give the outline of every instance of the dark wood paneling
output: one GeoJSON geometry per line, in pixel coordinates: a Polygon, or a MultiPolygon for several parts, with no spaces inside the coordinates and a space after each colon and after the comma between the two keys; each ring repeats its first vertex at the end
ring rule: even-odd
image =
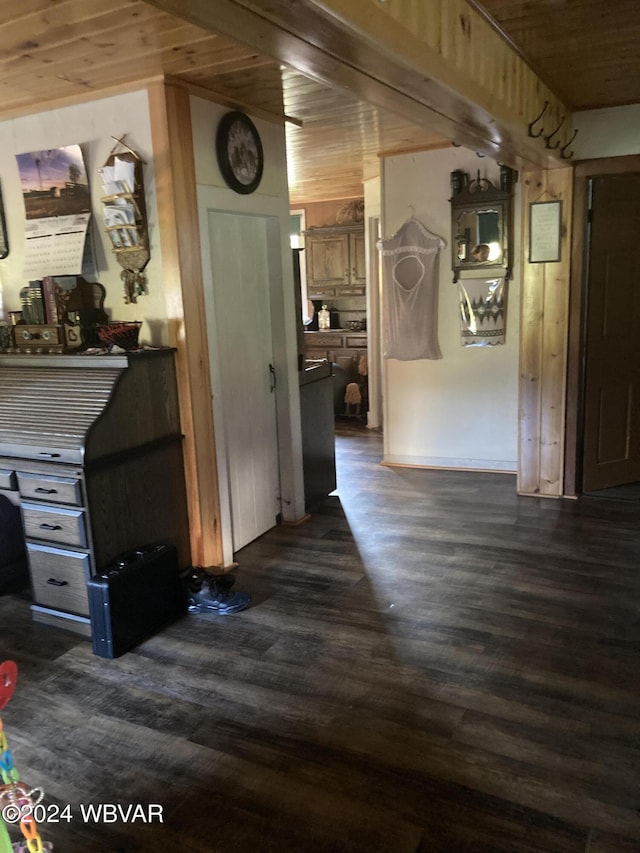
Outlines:
{"type": "Polygon", "coordinates": [[[149,448],[135,456],[93,471],[87,481],[96,568],[101,569],[118,554],[143,545],[161,543],[175,544],[178,550],[180,568],[190,565],[189,526],[186,505],[182,445],[179,439],[154,448],[149,448]]]}

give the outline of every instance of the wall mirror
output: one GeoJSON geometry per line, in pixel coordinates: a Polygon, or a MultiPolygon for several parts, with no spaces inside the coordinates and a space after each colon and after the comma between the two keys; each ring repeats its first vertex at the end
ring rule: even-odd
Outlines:
{"type": "Polygon", "coordinates": [[[450,199],[452,219],[451,223],[452,235],[452,268],[454,272],[454,282],[458,281],[462,271],[473,271],[475,275],[496,272],[495,268],[500,268],[500,274],[509,279],[511,270],[511,207],[513,172],[509,167],[501,166],[501,187],[497,188],[490,180],[479,176],[471,181],[466,172],[456,171],[451,173],[452,198],[450,199]]]}

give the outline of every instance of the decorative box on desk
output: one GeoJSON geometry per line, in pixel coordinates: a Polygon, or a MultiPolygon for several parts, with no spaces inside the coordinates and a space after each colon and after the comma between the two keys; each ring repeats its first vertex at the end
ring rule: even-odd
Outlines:
{"type": "Polygon", "coordinates": [[[19,499],[25,531],[34,602],[32,607],[33,619],[91,635],[86,581],[118,555],[144,544],[164,542],[176,545],[181,569],[190,565],[189,535],[173,349],[162,349],[115,355],[0,355],[0,469],[6,472],[0,491],[11,491],[19,499]]]}
{"type": "Polygon", "coordinates": [[[55,325],[33,325],[19,324],[14,327],[14,344],[17,349],[44,354],[64,353],[65,345],[62,327],[55,325]]]}

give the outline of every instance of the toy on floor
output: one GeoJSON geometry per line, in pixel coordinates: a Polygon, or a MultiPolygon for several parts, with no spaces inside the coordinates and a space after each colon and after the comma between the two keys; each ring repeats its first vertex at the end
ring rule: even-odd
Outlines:
{"type": "MultiPolygon", "coordinates": [[[[42,789],[29,789],[20,779],[19,773],[13,762],[0,717],[0,775],[3,783],[0,787],[0,853],[45,853],[53,848],[49,843],[44,846],[31,810],[39,803],[43,795],[42,789]],[[4,819],[8,819],[11,823],[18,822],[25,842],[12,844],[4,819]]],[[[17,667],[14,661],[7,660],[0,664],[0,712],[6,705],[12,696],[17,678],[17,667]]]]}

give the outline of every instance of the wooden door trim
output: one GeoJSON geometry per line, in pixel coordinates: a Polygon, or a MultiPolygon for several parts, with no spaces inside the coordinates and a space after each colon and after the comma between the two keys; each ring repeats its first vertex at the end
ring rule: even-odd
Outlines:
{"type": "Polygon", "coordinates": [[[529,205],[543,198],[562,202],[561,261],[530,264],[527,251],[521,251],[521,314],[519,352],[518,493],[537,496],[560,497],[563,489],[567,346],[570,269],[570,224],[572,220],[573,188],[573,168],[569,166],[560,169],[530,169],[521,175],[522,247],[528,247],[530,223],[529,205]]]}
{"type": "Polygon", "coordinates": [[[192,564],[220,568],[223,560],[220,527],[220,507],[210,380],[198,218],[190,104],[189,95],[184,89],[162,83],[148,87],[150,119],[153,146],[164,286],[168,320],[169,342],[178,349],[176,359],[181,423],[184,434],[184,460],[191,544],[192,564]]]}
{"type": "Polygon", "coordinates": [[[565,496],[575,496],[581,491],[584,420],[583,415],[584,367],[583,361],[585,341],[584,324],[586,275],[585,262],[588,191],[589,182],[593,177],[640,172],[640,154],[626,156],[594,159],[577,162],[574,173],[574,206],[572,236],[568,350],[567,357],[567,392],[566,407],[564,491],[565,496]]]}

